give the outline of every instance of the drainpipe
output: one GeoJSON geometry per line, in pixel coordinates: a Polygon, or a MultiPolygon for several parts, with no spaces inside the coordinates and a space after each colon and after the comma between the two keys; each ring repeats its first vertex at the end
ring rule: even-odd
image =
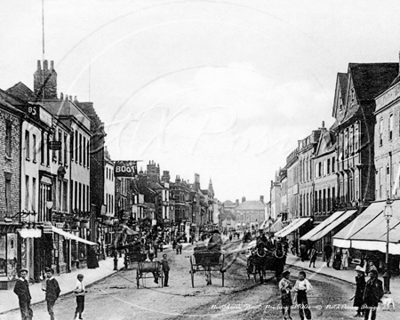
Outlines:
{"type": "Polygon", "coordinates": [[[389,180],[390,184],[388,192],[389,191],[388,199],[389,198],[393,197],[392,196],[392,153],[393,152],[389,151],[389,180]]]}

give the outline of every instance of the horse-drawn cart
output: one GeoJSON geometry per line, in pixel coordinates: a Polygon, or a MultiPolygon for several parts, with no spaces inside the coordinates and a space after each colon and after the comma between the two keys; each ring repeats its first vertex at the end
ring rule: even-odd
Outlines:
{"type": "Polygon", "coordinates": [[[137,287],[138,289],[140,286],[140,279],[142,279],[142,283],[144,287],[145,286],[144,279],[147,279],[152,278],[157,279],[158,283],[156,282],[160,287],[163,287],[164,283],[164,279],[162,270],[162,266],[160,262],[158,261],[145,261],[141,262],[138,262],[137,275],[136,273],[137,287]],[[152,276],[147,276],[148,272],[152,274],[152,276]]]}
{"type": "Polygon", "coordinates": [[[222,286],[224,286],[224,272],[225,274],[224,265],[224,256],[220,250],[210,250],[205,247],[198,247],[194,248],[194,252],[193,256],[190,256],[190,260],[191,270],[190,270],[192,286],[194,289],[194,276],[196,272],[204,271],[207,278],[207,285],[211,285],[211,271],[219,271],[221,274],[222,282],[222,286]]]}

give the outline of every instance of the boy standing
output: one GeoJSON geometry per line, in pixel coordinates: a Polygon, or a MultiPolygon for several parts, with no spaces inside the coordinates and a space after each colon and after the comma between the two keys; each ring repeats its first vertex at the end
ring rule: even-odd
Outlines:
{"type": "Polygon", "coordinates": [[[45,288],[41,289],[46,292],[45,299],[47,303],[47,307],[49,315],[51,320],[54,320],[54,307],[55,303],[59,296],[61,290],[60,289],[58,282],[54,277],[54,270],[51,268],[46,268],[45,270],[47,279],[45,288]]]}
{"type": "Polygon", "coordinates": [[[167,287],[168,287],[169,273],[170,268],[169,265],[166,254],[163,254],[163,258],[161,262],[162,266],[162,270],[164,273],[164,286],[167,287]]]}
{"type": "Polygon", "coordinates": [[[14,291],[14,293],[18,296],[21,315],[21,319],[24,320],[31,320],[33,316],[33,312],[30,305],[31,299],[30,291],[29,288],[29,284],[26,278],[28,271],[27,269],[21,269],[20,272],[20,278],[18,278],[15,284],[14,291]]]}
{"type": "Polygon", "coordinates": [[[282,273],[282,277],[283,277],[279,283],[279,289],[281,292],[282,312],[284,319],[284,320],[288,319],[292,319],[291,316],[292,297],[291,296],[292,283],[289,279],[290,271],[287,270],[282,273]]]}
{"type": "Polygon", "coordinates": [[[77,277],[77,281],[74,290],[73,290],[75,294],[76,298],[77,307],[76,307],[74,319],[76,318],[79,313],[79,320],[83,319],[82,316],[84,310],[85,292],[86,294],[85,287],[83,281],[84,276],[82,274],[78,274],[77,277]]]}
{"type": "Polygon", "coordinates": [[[300,320],[304,320],[304,316],[308,320],[312,319],[311,318],[311,312],[308,303],[307,294],[312,288],[311,284],[309,282],[306,278],[306,274],[304,271],[300,271],[294,287],[294,290],[297,294],[297,302],[299,309],[300,320]]]}

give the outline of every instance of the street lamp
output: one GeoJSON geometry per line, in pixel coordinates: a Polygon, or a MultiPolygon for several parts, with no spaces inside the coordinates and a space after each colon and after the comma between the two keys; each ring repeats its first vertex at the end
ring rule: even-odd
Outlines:
{"type": "Polygon", "coordinates": [[[389,231],[390,229],[389,224],[390,220],[393,215],[392,201],[388,198],[385,205],[384,211],[384,215],[386,219],[387,223],[387,230],[386,249],[385,270],[385,272],[383,276],[384,280],[384,291],[386,294],[390,294],[390,279],[389,258],[389,231]]]}

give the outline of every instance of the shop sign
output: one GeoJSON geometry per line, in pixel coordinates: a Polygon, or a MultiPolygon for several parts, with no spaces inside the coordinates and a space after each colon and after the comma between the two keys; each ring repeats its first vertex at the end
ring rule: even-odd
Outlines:
{"type": "Polygon", "coordinates": [[[114,174],[115,177],[135,177],[137,174],[137,161],[115,161],[114,174]]]}
{"type": "Polygon", "coordinates": [[[52,150],[56,150],[54,151],[61,150],[61,141],[49,141],[49,149],[52,150]]]}

